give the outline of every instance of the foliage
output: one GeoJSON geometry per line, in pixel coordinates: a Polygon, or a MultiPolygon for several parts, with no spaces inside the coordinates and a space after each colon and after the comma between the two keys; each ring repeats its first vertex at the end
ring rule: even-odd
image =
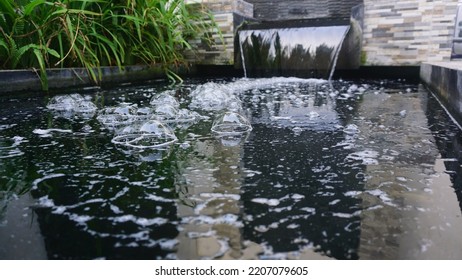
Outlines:
{"type": "Polygon", "coordinates": [[[171,70],[185,62],[182,51],[191,47],[187,40],[202,34],[214,26],[210,16],[199,7],[187,5],[181,0],[62,0],[53,2],[44,0],[0,0],[0,67],[5,69],[26,68],[38,69],[44,89],[47,89],[46,69],[54,67],[85,67],[94,82],[101,81],[101,66],[117,66],[122,69],[125,65],[142,63],[151,65],[158,64],[162,66],[170,79],[181,79],[171,70]]]}

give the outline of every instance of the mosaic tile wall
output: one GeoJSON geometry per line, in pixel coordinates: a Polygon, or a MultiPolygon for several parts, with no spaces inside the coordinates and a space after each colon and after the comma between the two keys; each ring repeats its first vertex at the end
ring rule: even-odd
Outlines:
{"type": "Polygon", "coordinates": [[[456,12],[458,0],[438,0],[434,1],[426,0],[364,0],[365,8],[363,47],[363,64],[368,65],[418,65],[425,61],[446,61],[450,59],[456,12]]]}

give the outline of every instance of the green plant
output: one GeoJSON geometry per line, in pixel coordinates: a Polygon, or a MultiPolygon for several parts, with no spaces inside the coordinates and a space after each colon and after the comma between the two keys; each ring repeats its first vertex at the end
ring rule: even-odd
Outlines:
{"type": "Polygon", "coordinates": [[[141,63],[151,65],[161,65],[170,80],[182,80],[175,72],[175,68],[186,63],[182,54],[184,49],[192,49],[189,40],[202,34],[215,26],[212,18],[201,7],[187,5],[181,0],[115,0],[65,0],[52,2],[44,0],[1,0],[0,5],[0,66],[5,69],[26,68],[38,69],[44,90],[48,87],[47,82],[46,69],[54,67],[85,67],[91,79],[96,83],[101,81],[101,66],[117,66],[122,70],[125,65],[141,63]]]}

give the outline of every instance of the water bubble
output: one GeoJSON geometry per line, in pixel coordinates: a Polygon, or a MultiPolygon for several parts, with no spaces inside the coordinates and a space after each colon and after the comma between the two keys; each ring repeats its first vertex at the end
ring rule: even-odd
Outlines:
{"type": "Polygon", "coordinates": [[[62,111],[72,111],[78,102],[81,102],[86,100],[79,94],[71,94],[69,95],[63,95],[55,96],[51,98],[46,107],[51,110],[62,111]]]}
{"type": "Polygon", "coordinates": [[[191,111],[187,109],[179,109],[175,119],[170,122],[169,121],[169,125],[174,127],[177,128],[185,129],[196,123],[197,121],[201,119],[201,117],[197,112],[191,111]]]}
{"type": "Polygon", "coordinates": [[[97,120],[107,127],[116,129],[134,122],[137,118],[138,114],[138,109],[137,105],[123,103],[118,106],[114,107],[109,107],[102,109],[97,117],[97,120]]]}
{"type": "Polygon", "coordinates": [[[155,115],[157,119],[168,122],[169,121],[174,121],[177,117],[179,110],[175,107],[169,104],[161,104],[163,105],[158,105],[154,110],[155,115]]]}
{"type": "Polygon", "coordinates": [[[72,117],[92,118],[96,112],[97,108],[95,104],[89,100],[87,100],[79,94],[70,94],[68,95],[63,95],[55,96],[51,98],[46,107],[51,110],[52,110],[60,117],[71,119],[72,117]]]}
{"type": "Polygon", "coordinates": [[[177,141],[177,138],[172,130],[167,126],[160,122],[156,120],[150,120],[143,123],[135,123],[127,126],[117,132],[115,137],[113,138],[111,142],[118,145],[134,148],[138,148],[143,149],[149,148],[153,149],[165,147],[177,141]]]}
{"type": "Polygon", "coordinates": [[[235,135],[217,135],[217,137],[221,144],[225,147],[235,147],[245,142],[248,137],[248,134],[237,134],[235,135]]]}
{"type": "Polygon", "coordinates": [[[350,124],[346,126],[343,131],[348,135],[353,135],[359,133],[360,131],[357,125],[353,124],[350,124]]]}
{"type": "Polygon", "coordinates": [[[173,95],[176,92],[173,90],[168,90],[156,95],[151,99],[150,104],[156,107],[164,105],[169,105],[175,108],[179,108],[180,105],[178,101],[173,95]]]}
{"type": "Polygon", "coordinates": [[[112,110],[112,113],[122,115],[127,115],[127,116],[131,115],[135,115],[138,109],[138,106],[135,104],[125,103],[121,103],[119,106],[115,107],[109,107],[105,109],[106,111],[107,112],[112,110]]]}
{"type": "Polygon", "coordinates": [[[316,119],[320,117],[320,114],[318,112],[312,111],[306,115],[308,116],[310,120],[312,120],[316,119]]]}
{"type": "Polygon", "coordinates": [[[228,111],[217,116],[214,121],[212,125],[212,132],[222,135],[231,135],[240,134],[251,131],[252,127],[248,119],[238,113],[228,111]]]}
{"type": "Polygon", "coordinates": [[[147,120],[153,113],[153,112],[152,108],[146,107],[141,107],[136,110],[136,115],[140,117],[140,118],[145,117],[147,120]]]}
{"type": "Polygon", "coordinates": [[[97,108],[95,104],[94,103],[90,101],[84,100],[85,101],[78,102],[75,107],[74,110],[75,112],[82,113],[92,113],[96,112],[97,108]]]}
{"type": "Polygon", "coordinates": [[[191,94],[192,98],[190,106],[192,108],[199,109],[207,111],[218,111],[227,108],[230,102],[235,100],[235,97],[230,93],[226,91],[224,87],[218,84],[214,83],[208,83],[198,86],[191,94]]]}

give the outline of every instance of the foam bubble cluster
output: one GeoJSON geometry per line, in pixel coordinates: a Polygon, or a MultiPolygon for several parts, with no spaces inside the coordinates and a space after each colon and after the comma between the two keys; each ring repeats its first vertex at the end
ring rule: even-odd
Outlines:
{"type": "Polygon", "coordinates": [[[92,118],[95,114],[97,110],[97,106],[92,102],[90,100],[86,100],[82,95],[78,94],[71,94],[67,95],[60,95],[52,97],[47,105],[47,108],[54,111],[59,115],[66,118],[80,117],[85,118],[92,118]]]}

